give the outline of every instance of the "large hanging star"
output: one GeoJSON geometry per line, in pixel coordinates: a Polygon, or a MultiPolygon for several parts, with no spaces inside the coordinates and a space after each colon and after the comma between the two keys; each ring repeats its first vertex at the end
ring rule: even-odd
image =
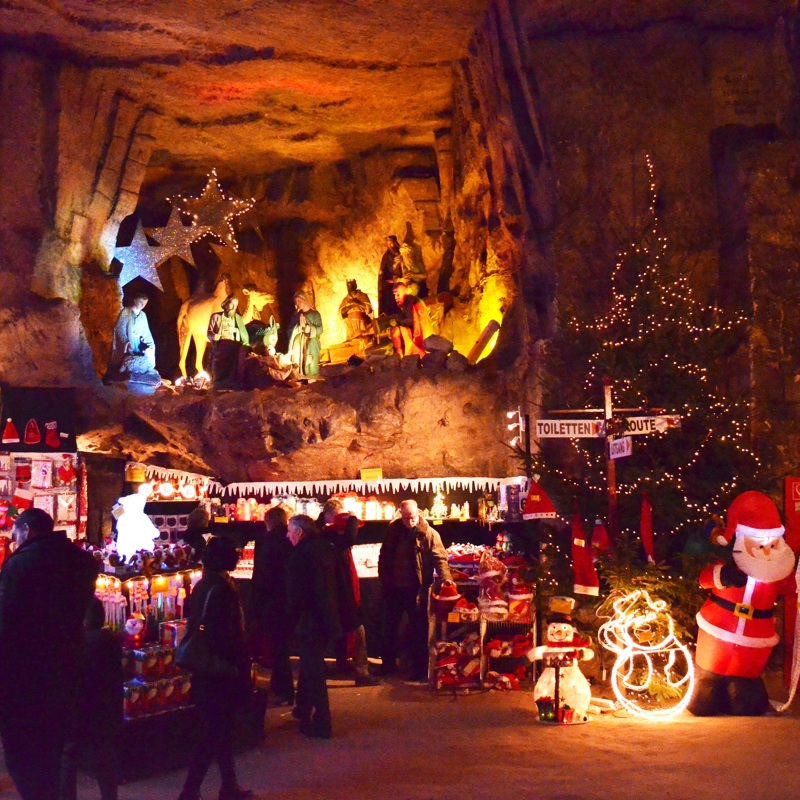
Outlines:
{"type": "Polygon", "coordinates": [[[151,246],[147,240],[141,221],[139,221],[132,242],[128,247],[116,247],[113,256],[123,264],[119,279],[120,286],[124,286],[136,277],[141,277],[163,291],[156,267],[167,258],[166,249],[158,246],[151,246]]]}
{"type": "Polygon", "coordinates": [[[232,223],[233,218],[249,210],[254,205],[254,200],[243,200],[225,196],[220,187],[215,169],[211,171],[207,184],[199,198],[190,198],[178,197],[172,202],[182,211],[192,215],[195,225],[209,227],[209,232],[226,243],[235,250],[238,250],[232,223]]]}
{"type": "Polygon", "coordinates": [[[153,229],[147,232],[170,253],[164,259],[176,255],[196,268],[191,249],[192,243],[211,231],[210,227],[194,224],[187,226],[183,224],[180,211],[177,207],[173,207],[166,226],[162,228],[153,229]]]}

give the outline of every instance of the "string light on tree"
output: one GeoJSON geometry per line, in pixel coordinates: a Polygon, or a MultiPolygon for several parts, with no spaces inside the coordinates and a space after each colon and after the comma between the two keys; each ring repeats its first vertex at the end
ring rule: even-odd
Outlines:
{"type": "Polygon", "coordinates": [[[248,200],[238,199],[224,194],[219,183],[215,168],[209,175],[206,186],[200,196],[196,198],[177,197],[170,200],[179,210],[190,215],[195,226],[207,228],[209,232],[230,246],[233,250],[239,251],[232,223],[233,219],[251,209],[255,203],[254,197],[248,200]]]}
{"type": "Polygon", "coordinates": [[[649,719],[667,719],[678,714],[687,707],[694,687],[694,668],[691,653],[675,636],[675,625],[665,601],[652,599],[647,591],[637,590],[622,595],[613,601],[613,616],[599,628],[598,636],[602,645],[617,655],[611,674],[611,683],[618,702],[632,714],[649,719]]]}
{"type": "MultiPolygon", "coordinates": [[[[747,397],[730,399],[723,393],[732,359],[746,333],[746,317],[740,313],[726,316],[717,305],[702,303],[690,281],[689,255],[672,246],[662,231],[653,161],[647,156],[647,203],[630,225],[635,239],[620,249],[611,271],[607,310],[592,321],[568,310],[550,350],[552,380],[544,406],[579,408],[596,405],[604,377],[613,380],[616,404],[645,410],[660,407],[663,413],[681,415],[682,429],[638,438],[633,453],[618,463],[617,490],[620,507],[620,532],[634,533],[638,526],[640,496],[646,489],[653,501],[654,521],[663,532],[695,531],[714,513],[727,506],[734,496],[757,481],[761,463],[749,445],[747,397]],[[573,380],[574,375],[586,376],[582,382],[573,380]]],[[[588,515],[602,513],[605,503],[605,452],[601,441],[574,439],[567,444],[544,442],[534,467],[560,484],[565,501],[577,496],[588,515]]],[[[545,487],[558,496],[557,486],[545,487]]]]}

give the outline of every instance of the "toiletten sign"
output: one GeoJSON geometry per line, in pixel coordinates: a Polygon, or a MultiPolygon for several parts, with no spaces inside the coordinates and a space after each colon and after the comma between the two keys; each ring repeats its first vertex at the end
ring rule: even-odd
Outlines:
{"type": "Polygon", "coordinates": [[[605,420],[585,420],[543,419],[536,421],[535,438],[599,438],[605,436],[605,420]]]}

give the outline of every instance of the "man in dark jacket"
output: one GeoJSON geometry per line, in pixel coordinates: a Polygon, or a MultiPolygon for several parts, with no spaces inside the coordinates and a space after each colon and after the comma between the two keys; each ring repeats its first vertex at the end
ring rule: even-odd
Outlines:
{"type": "Polygon", "coordinates": [[[34,508],[23,512],[15,521],[13,533],[18,547],[0,571],[0,730],[7,768],[23,800],[58,800],[61,758],[75,716],[84,633],[83,621],[95,588],[97,564],[92,556],[69,541],[63,531],[53,531],[53,519],[44,511],[34,508]]]}
{"type": "Polygon", "coordinates": [[[411,638],[411,680],[419,681],[427,679],[427,603],[429,591],[434,579],[434,567],[442,581],[449,582],[451,578],[445,549],[439,535],[419,514],[416,500],[404,500],[401,504],[401,517],[388,525],[380,550],[378,568],[384,603],[384,625],[381,675],[389,675],[397,672],[397,643],[399,627],[404,614],[408,616],[411,638]]]}
{"type": "Polygon", "coordinates": [[[324,504],[321,516],[317,522],[324,537],[333,544],[337,555],[336,585],[338,609],[343,635],[335,642],[337,670],[343,671],[347,668],[349,647],[352,643],[354,652],[355,686],[377,686],[381,681],[369,674],[366,635],[361,612],[360,585],[352,554],[352,548],[356,541],[359,524],[358,517],[344,512],[344,504],[337,498],[331,498],[324,504]]]}
{"type": "Polygon", "coordinates": [[[327,644],[342,634],[336,599],[336,556],[333,546],[321,536],[314,521],[306,515],[295,515],[289,521],[287,536],[294,548],[288,563],[288,591],[290,624],[294,632],[300,660],[294,714],[300,721],[300,731],[305,735],[316,738],[330,738],[332,730],[325,671],[324,655],[327,644]]]}
{"type": "Polygon", "coordinates": [[[293,704],[295,692],[290,657],[291,628],[289,624],[287,602],[287,566],[292,547],[286,536],[288,527],[288,518],[285,509],[280,506],[272,506],[265,514],[265,531],[256,533],[255,541],[253,574],[251,584],[250,611],[249,617],[252,622],[254,643],[258,651],[265,649],[268,662],[271,666],[270,690],[278,704],[293,704]]]}

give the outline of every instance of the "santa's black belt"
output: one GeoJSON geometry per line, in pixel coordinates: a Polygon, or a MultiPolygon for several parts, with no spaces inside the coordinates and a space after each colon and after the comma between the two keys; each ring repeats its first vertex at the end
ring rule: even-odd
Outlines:
{"type": "Polygon", "coordinates": [[[712,593],[709,599],[719,606],[734,613],[736,616],[748,619],[767,619],[773,617],[773,609],[755,609],[752,605],[740,604],[722,598],[712,593]]]}

